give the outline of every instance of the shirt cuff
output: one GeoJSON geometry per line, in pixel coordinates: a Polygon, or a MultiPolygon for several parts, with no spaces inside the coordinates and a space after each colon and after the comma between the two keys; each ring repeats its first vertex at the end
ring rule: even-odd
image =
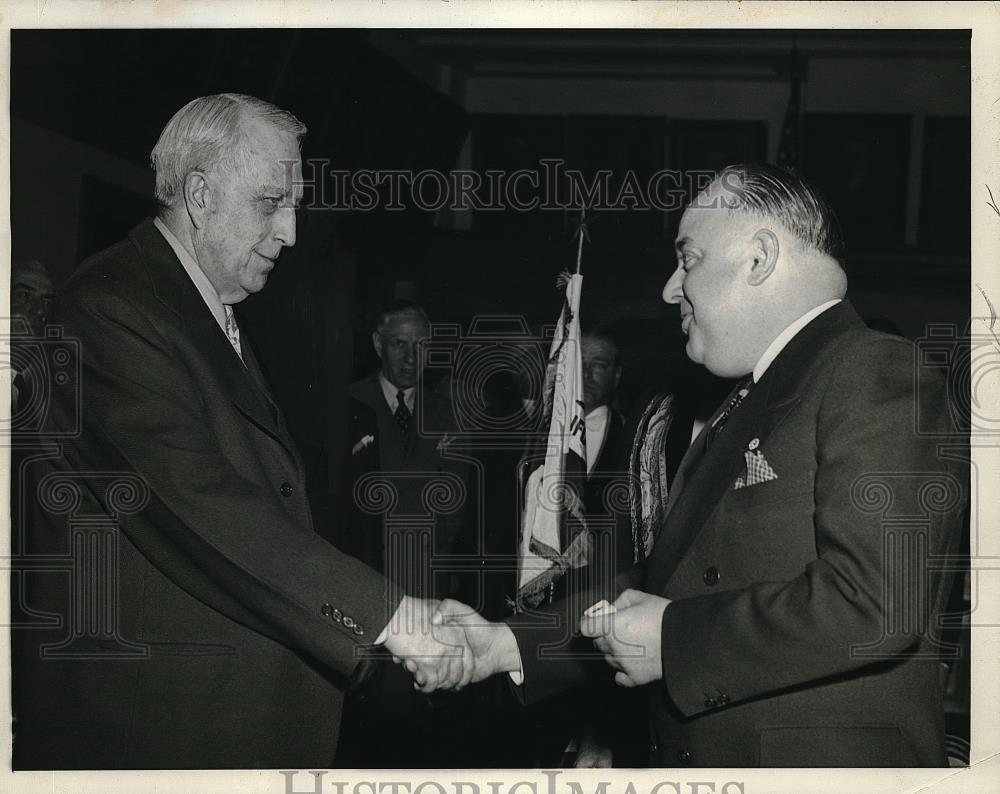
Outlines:
{"type": "Polygon", "coordinates": [[[523,667],[520,654],[520,650],[518,646],[517,651],[517,671],[512,670],[508,672],[511,682],[516,686],[521,686],[524,680],[523,667]]]}

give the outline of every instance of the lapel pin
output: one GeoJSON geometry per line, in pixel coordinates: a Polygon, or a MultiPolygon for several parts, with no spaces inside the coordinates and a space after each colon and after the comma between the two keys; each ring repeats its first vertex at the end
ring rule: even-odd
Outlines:
{"type": "Polygon", "coordinates": [[[751,452],[755,450],[760,446],[759,438],[754,437],[748,444],[748,448],[751,452]]]}

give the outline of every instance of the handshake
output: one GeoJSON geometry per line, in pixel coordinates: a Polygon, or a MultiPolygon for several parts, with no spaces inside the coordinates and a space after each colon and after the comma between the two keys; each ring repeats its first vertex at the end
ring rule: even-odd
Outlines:
{"type": "MultiPolygon", "coordinates": [[[[458,689],[504,671],[521,676],[522,664],[516,639],[508,624],[490,622],[466,604],[450,599],[437,602],[405,596],[386,629],[384,645],[395,661],[413,674],[415,688],[426,693],[441,689],[458,689]]],[[[623,591],[613,604],[596,604],[584,613],[579,626],[581,634],[591,639],[609,666],[616,671],[615,681],[622,686],[638,686],[662,678],[660,638],[663,613],[670,602],[664,598],[632,589],[623,591]]]]}
{"type": "Polygon", "coordinates": [[[440,689],[458,689],[501,672],[519,672],[520,658],[514,635],[506,624],[489,622],[465,603],[448,599],[438,602],[404,596],[397,611],[386,628],[387,635],[384,644],[397,664],[402,664],[414,677],[414,688],[427,693],[440,689]]]}

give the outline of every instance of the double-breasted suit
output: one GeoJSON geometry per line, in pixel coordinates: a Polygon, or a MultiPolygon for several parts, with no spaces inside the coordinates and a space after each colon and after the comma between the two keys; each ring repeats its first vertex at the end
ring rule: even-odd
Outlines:
{"type": "MultiPolygon", "coordinates": [[[[917,368],[914,347],[904,340],[868,330],[846,301],[821,313],[790,340],[708,446],[706,429],[683,458],[650,559],[611,585],[599,586],[578,603],[555,606],[562,632],[514,625],[525,674],[521,697],[532,702],[593,676],[593,661],[545,659],[542,646],[562,643],[579,622],[579,608],[630,586],[669,598],[661,626],[662,679],[646,686],[653,738],[650,757],[656,766],[945,766],[939,653],[934,625],[948,587],[934,559],[955,552],[967,498],[968,470],[957,456],[938,453],[942,437],[961,447],[961,438],[951,433],[944,380],[917,368]],[[918,401],[923,424],[916,430],[918,401]]],[[[577,635],[570,646],[594,654],[577,635]]]]}
{"type": "Polygon", "coordinates": [[[58,559],[73,555],[71,523],[87,516],[110,515],[118,521],[112,548],[98,563],[110,567],[110,589],[86,593],[83,605],[59,572],[32,575],[29,605],[63,617],[58,628],[16,636],[14,768],[138,768],[323,766],[333,764],[344,685],[359,666],[359,650],[371,645],[398,605],[399,593],[365,565],[339,552],[313,530],[301,462],[247,343],[243,342],[244,365],[161,233],[147,220],[122,242],[82,264],[58,299],[66,337],[78,340],[80,377],[55,386],[50,416],[53,428],[73,429],[80,409],[79,433],[63,442],[63,455],[53,473],[80,497],[77,506],[49,498],[44,522],[32,528],[31,550],[58,559]],[[40,659],[40,645],[64,639],[76,609],[89,609],[95,602],[105,617],[98,627],[84,620],[73,653],[40,659]],[[131,483],[136,492],[128,506],[105,485],[109,477],[131,483]]]}

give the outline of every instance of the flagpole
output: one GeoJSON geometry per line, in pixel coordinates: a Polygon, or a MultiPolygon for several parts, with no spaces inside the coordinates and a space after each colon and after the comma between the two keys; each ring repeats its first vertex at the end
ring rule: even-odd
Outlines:
{"type": "Polygon", "coordinates": [[[579,239],[578,244],[578,249],[575,274],[579,276],[581,271],[582,251],[584,236],[584,225],[585,209],[581,205],[580,226],[578,230],[579,239]]]}

